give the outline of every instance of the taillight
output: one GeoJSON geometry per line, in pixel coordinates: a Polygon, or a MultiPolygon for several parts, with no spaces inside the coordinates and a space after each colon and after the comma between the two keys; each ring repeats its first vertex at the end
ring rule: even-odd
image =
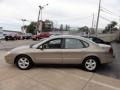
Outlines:
{"type": "Polygon", "coordinates": [[[109,53],[113,53],[113,51],[112,46],[109,50],[109,53]]]}

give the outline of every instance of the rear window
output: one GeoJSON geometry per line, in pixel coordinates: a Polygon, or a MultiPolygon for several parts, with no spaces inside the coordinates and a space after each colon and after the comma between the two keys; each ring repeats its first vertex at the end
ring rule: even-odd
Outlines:
{"type": "Polygon", "coordinates": [[[85,48],[89,47],[89,44],[87,42],[83,41],[82,41],[85,47],[85,48]]]}

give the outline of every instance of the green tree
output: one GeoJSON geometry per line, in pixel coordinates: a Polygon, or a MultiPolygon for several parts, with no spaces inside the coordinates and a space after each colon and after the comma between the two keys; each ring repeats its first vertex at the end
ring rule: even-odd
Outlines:
{"type": "Polygon", "coordinates": [[[83,26],[85,27],[78,28],[78,31],[85,32],[87,35],[89,32],[89,28],[87,26],[83,26]]]}
{"type": "Polygon", "coordinates": [[[35,22],[31,22],[30,25],[27,26],[27,31],[25,32],[29,33],[34,34],[36,33],[36,23],[35,22]]]}
{"type": "Polygon", "coordinates": [[[52,30],[53,28],[53,21],[49,20],[45,20],[42,24],[42,28],[43,32],[48,32],[52,30]]]}
{"type": "Polygon", "coordinates": [[[112,21],[111,23],[107,25],[103,31],[103,33],[106,33],[111,32],[112,34],[113,31],[117,31],[119,29],[116,27],[117,23],[118,22],[112,21]]]}

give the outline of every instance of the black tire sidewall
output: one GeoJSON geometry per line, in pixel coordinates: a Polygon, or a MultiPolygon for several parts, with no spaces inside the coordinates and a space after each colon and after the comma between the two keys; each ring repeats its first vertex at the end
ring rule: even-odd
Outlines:
{"type": "Polygon", "coordinates": [[[95,70],[97,69],[99,64],[97,60],[95,58],[89,57],[90,58],[86,58],[83,62],[82,65],[84,69],[85,70],[91,72],[97,71],[95,70]],[[88,70],[85,65],[87,60],[90,60],[88,59],[93,59],[96,63],[96,68],[93,70],[88,70]]]}
{"type": "Polygon", "coordinates": [[[18,68],[22,70],[27,70],[31,69],[31,68],[33,64],[33,63],[30,57],[29,57],[25,55],[21,55],[23,56],[19,56],[16,61],[16,63],[15,63],[18,68]],[[29,61],[29,66],[26,68],[21,68],[18,63],[19,59],[22,58],[23,58],[23,57],[28,59],[29,61]]]}

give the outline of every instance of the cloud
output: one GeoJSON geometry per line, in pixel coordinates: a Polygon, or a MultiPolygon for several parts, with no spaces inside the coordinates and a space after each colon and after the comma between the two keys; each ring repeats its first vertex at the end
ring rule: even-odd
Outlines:
{"type": "MultiPolygon", "coordinates": [[[[99,0],[41,0],[43,1],[39,0],[0,0],[0,12],[3,12],[1,13],[0,14],[0,25],[2,25],[10,27],[15,27],[20,30],[20,25],[22,25],[22,23],[20,20],[23,18],[30,20],[32,20],[37,21],[38,11],[39,10],[38,6],[40,5],[44,5],[48,3],[49,5],[44,8],[43,13],[43,19],[50,19],[54,21],[56,21],[60,24],[61,23],[65,24],[69,24],[73,26],[81,26],[86,25],[91,26],[92,17],[93,11],[95,14],[95,16],[97,16],[97,13],[99,0]],[[82,18],[87,17],[90,16],[89,18],[81,19],[82,18]],[[10,26],[11,22],[13,24],[10,26]],[[15,23],[16,22],[18,23],[15,23]]],[[[118,14],[118,11],[116,10],[120,9],[119,5],[120,1],[120,0],[102,0],[102,7],[104,7],[118,14]]],[[[104,22],[100,25],[98,26],[102,27],[105,26],[108,22],[101,20],[99,21],[104,22]]],[[[105,15],[104,14],[109,18],[113,18],[113,16],[111,16],[108,14],[101,12],[101,15],[105,15]]],[[[96,21],[96,17],[95,18],[96,21]]]]}

